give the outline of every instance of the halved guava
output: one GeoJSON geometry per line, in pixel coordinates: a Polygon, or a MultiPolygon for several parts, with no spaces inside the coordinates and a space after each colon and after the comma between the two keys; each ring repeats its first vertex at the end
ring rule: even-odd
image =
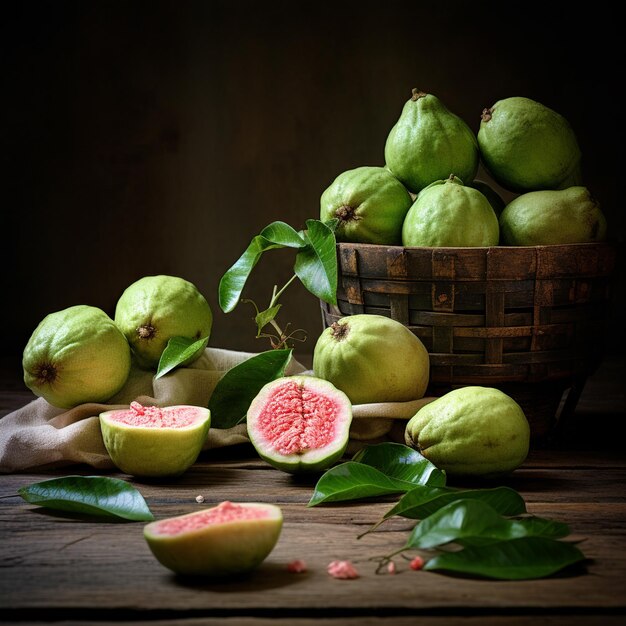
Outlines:
{"type": "Polygon", "coordinates": [[[270,553],[278,541],[282,527],[283,516],[280,508],[274,505],[259,503],[236,503],[225,501],[214,507],[188,514],[152,522],[144,527],[144,536],[153,554],[162,565],[181,575],[195,575],[216,577],[233,575],[247,572],[259,566],[270,553]]]}
{"type": "Polygon", "coordinates": [[[182,474],[195,462],[205,441],[210,425],[210,411],[206,408],[187,405],[179,405],[162,408],[154,406],[143,406],[137,402],[132,402],[129,409],[108,411],[100,414],[100,423],[104,444],[114,464],[122,471],[132,475],[145,477],[174,476],[182,474]]]}
{"type": "Polygon", "coordinates": [[[352,415],[352,408],[349,398],[332,384],[324,380],[310,376],[291,376],[278,379],[265,385],[252,402],[247,413],[247,428],[249,437],[259,456],[278,469],[292,473],[325,470],[343,455],[347,446],[352,415]]]}

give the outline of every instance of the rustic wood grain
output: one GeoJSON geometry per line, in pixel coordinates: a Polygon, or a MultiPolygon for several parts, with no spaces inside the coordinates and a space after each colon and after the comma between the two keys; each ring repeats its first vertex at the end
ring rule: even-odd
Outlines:
{"type": "Polygon", "coordinates": [[[439,611],[513,614],[517,611],[572,613],[577,609],[603,612],[626,611],[622,581],[626,575],[626,555],[622,550],[626,533],[626,503],[622,494],[626,468],[569,469],[539,466],[521,470],[506,482],[524,495],[531,513],[567,521],[591,563],[564,575],[545,580],[502,583],[411,571],[404,560],[398,559],[398,575],[377,574],[372,559],[401,547],[415,521],[400,518],[391,520],[361,539],[356,537],[380,518],[394,500],[306,508],[313,481],[301,481],[253,460],[246,462],[216,464],[204,460],[180,479],[144,482],[131,480],[144,496],[157,519],[200,509],[194,497],[203,494],[206,507],[223,500],[277,502],[285,515],[284,531],[276,548],[261,567],[246,578],[230,581],[188,581],[172,575],[154,560],[142,536],[142,524],[90,522],[49,513],[12,495],[19,486],[49,477],[50,473],[13,475],[1,477],[0,521],[2,549],[0,591],[3,607],[17,617],[35,609],[72,610],[76,616],[96,605],[120,612],[201,611],[248,615],[266,612],[304,617],[313,613],[323,616],[339,610],[348,615],[412,613],[420,616],[439,611]],[[327,575],[326,566],[333,559],[353,559],[362,576],[356,581],[336,581],[327,575]],[[308,563],[308,573],[299,575],[287,573],[286,564],[297,557],[308,563]]]}
{"type": "MultiPolygon", "coordinates": [[[[530,625],[553,626],[623,626],[624,620],[623,616],[606,614],[601,616],[581,615],[555,616],[540,614],[523,616],[465,616],[461,617],[449,616],[419,616],[419,626],[502,626],[526,626],[530,625]]],[[[195,618],[191,617],[180,619],[155,619],[148,622],[152,626],[276,626],[277,622],[275,617],[268,618],[244,617],[195,618]]],[[[361,616],[354,618],[349,617],[327,618],[321,617],[309,618],[289,617],[287,621],[292,626],[380,626],[382,617],[361,616]]],[[[399,616],[386,617],[384,623],[396,626],[415,626],[417,617],[399,616]]],[[[129,621],[89,621],[81,621],[82,626],[127,626],[138,623],[129,621]]],[[[19,623],[23,626],[42,626],[50,621],[29,621],[19,623]]],[[[65,621],[53,623],[57,626],[75,626],[76,622],[65,621]]]]}
{"type": "MultiPolygon", "coordinates": [[[[274,502],[283,508],[285,523],[278,545],[259,569],[247,576],[226,581],[188,580],[175,576],[156,562],[142,536],[143,523],[101,522],[58,514],[24,502],[16,493],[20,486],[62,474],[97,474],[92,468],[80,466],[45,472],[0,475],[0,622],[19,624],[144,624],[264,626],[279,619],[294,626],[372,624],[382,621],[397,626],[419,623],[427,626],[524,625],[529,624],[611,626],[626,622],[626,492],[626,456],[619,445],[601,447],[602,439],[581,441],[578,437],[563,440],[558,447],[532,449],[523,466],[501,482],[450,479],[451,486],[474,487],[507,484],[522,493],[530,513],[566,522],[588,561],[550,578],[532,581],[504,582],[411,571],[404,560],[397,557],[398,574],[377,573],[374,558],[402,547],[415,521],[396,517],[359,539],[398,499],[393,496],[362,502],[306,507],[317,477],[297,478],[274,469],[257,457],[250,445],[203,452],[198,462],[181,478],[139,481],[122,474],[106,474],[127,479],[141,491],[157,519],[185,513],[226,500],[274,502]],[[337,581],[325,573],[329,561],[337,559],[352,559],[362,576],[355,581],[337,581]],[[286,563],[301,557],[309,568],[305,574],[289,574],[286,563]],[[202,506],[195,501],[198,494],[206,498],[202,506]]],[[[620,369],[611,364],[582,393],[578,419],[582,421],[624,418],[623,396],[607,403],[606,396],[621,387],[620,369]]],[[[29,398],[14,391],[0,395],[0,406],[14,409],[29,398]]]]}

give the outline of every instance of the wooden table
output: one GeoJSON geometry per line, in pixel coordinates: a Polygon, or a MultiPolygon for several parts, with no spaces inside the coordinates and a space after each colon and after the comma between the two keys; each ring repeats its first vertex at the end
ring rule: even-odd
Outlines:
{"type": "MultiPolygon", "coordinates": [[[[315,480],[296,479],[261,462],[249,446],[203,454],[195,466],[179,479],[141,482],[122,474],[108,474],[130,480],[141,491],[157,519],[189,512],[224,500],[272,502],[282,507],[285,524],[276,548],[257,571],[238,580],[225,582],[191,581],[176,577],[156,562],[142,536],[143,523],[103,523],[65,517],[28,504],[15,494],[18,487],[53,476],[96,473],[88,467],[75,467],[54,471],[0,476],[0,621],[25,624],[45,622],[83,625],[140,622],[153,625],[238,624],[253,626],[279,623],[301,625],[358,625],[385,622],[399,626],[418,623],[430,626],[517,624],[626,624],[626,456],[613,426],[624,419],[623,363],[608,362],[588,384],[572,421],[547,448],[534,449],[523,466],[502,483],[517,489],[525,499],[530,513],[567,522],[589,561],[587,565],[547,579],[515,582],[471,579],[408,569],[406,560],[397,559],[398,574],[376,573],[376,564],[370,560],[402,546],[414,521],[395,518],[360,540],[356,536],[380,518],[394,499],[306,508],[315,480]],[[357,580],[336,580],[326,573],[327,564],[334,559],[351,559],[361,574],[357,580]],[[304,559],[308,568],[304,574],[288,573],[286,565],[294,559],[304,559]],[[204,495],[205,504],[196,503],[197,495],[204,495]]],[[[4,412],[29,398],[12,387],[0,397],[4,412]]]]}

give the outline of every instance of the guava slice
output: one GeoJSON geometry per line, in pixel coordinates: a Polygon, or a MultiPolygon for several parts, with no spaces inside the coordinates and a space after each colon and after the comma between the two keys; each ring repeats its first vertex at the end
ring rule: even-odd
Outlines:
{"type": "Polygon", "coordinates": [[[265,385],[252,402],[247,413],[247,428],[249,437],[259,456],[278,469],[292,473],[324,470],[342,457],[347,446],[352,415],[352,406],[347,395],[327,381],[310,376],[291,376],[278,379],[265,385]]]}
{"type": "Polygon", "coordinates": [[[129,409],[107,411],[99,415],[102,435],[105,446],[113,462],[121,471],[135,476],[152,477],[180,475],[188,469],[197,459],[206,438],[210,425],[210,411],[202,407],[187,405],[179,405],[162,408],[154,406],[143,406],[137,402],[132,402],[129,409]]]}
{"type": "Polygon", "coordinates": [[[283,517],[280,508],[274,505],[261,503],[236,503],[225,501],[216,506],[188,514],[152,522],[144,527],[144,536],[153,554],[162,565],[181,575],[218,577],[235,575],[253,570],[261,564],[274,548],[281,533],[283,517]]]}

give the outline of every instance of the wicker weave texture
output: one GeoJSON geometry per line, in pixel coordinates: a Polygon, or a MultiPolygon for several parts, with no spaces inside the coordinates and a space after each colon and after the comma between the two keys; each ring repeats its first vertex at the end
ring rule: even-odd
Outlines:
{"type": "Polygon", "coordinates": [[[430,353],[431,383],[452,385],[552,381],[569,382],[583,379],[595,370],[603,355],[615,249],[609,244],[577,244],[557,246],[471,248],[410,248],[342,243],[338,245],[339,276],[337,307],[322,303],[323,322],[326,327],[344,316],[361,313],[386,315],[408,326],[423,342],[430,353]]]}

